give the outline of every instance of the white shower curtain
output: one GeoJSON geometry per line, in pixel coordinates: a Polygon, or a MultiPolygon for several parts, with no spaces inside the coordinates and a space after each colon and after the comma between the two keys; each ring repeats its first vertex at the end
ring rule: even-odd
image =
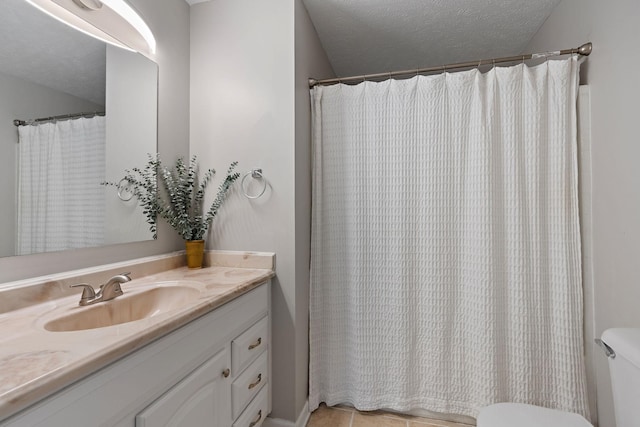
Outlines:
{"type": "Polygon", "coordinates": [[[578,215],[576,140],[576,103],[579,62],[573,58],[531,66],[497,67],[484,74],[476,70],[399,80],[313,88],[312,93],[314,156],[310,321],[310,405],[349,403],[362,410],[385,408],[404,411],[420,408],[435,412],[475,416],[483,406],[497,402],[524,402],[588,415],[582,329],[581,254],[578,215]]]}
{"type": "Polygon", "coordinates": [[[27,254],[101,245],[104,240],[104,216],[105,208],[104,189],[100,184],[105,178],[105,117],[91,117],[19,127],[18,204],[17,243],[16,254],[27,254]]]}

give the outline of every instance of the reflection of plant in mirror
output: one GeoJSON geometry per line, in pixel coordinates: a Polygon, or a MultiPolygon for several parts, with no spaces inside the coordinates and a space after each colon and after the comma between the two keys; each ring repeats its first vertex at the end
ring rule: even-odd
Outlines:
{"type": "Polygon", "coordinates": [[[192,157],[188,166],[182,157],[178,159],[174,167],[170,169],[163,166],[158,155],[149,155],[149,160],[144,169],[136,168],[125,170],[126,174],[124,180],[128,183],[122,185],[111,182],[102,182],[103,185],[114,186],[119,189],[128,188],[137,198],[141,204],[154,238],[157,238],[156,221],[158,215],[165,219],[178,233],[184,240],[201,240],[221,207],[231,186],[239,178],[239,173],[233,171],[239,162],[232,162],[227,171],[227,175],[218,188],[218,193],[206,213],[203,212],[203,204],[206,188],[216,174],[215,169],[208,169],[201,180],[199,176],[199,170],[196,156],[192,157]],[[164,193],[158,192],[158,180],[164,193]]]}
{"type": "Polygon", "coordinates": [[[154,239],[157,239],[157,227],[156,222],[160,207],[159,201],[157,195],[157,172],[161,166],[160,160],[157,154],[155,156],[148,153],[148,162],[143,169],[138,168],[134,168],[130,170],[125,170],[125,175],[123,179],[126,183],[122,184],[122,179],[119,183],[109,182],[102,182],[101,185],[109,186],[113,186],[121,190],[126,190],[132,192],[136,197],[141,205],[148,224],[154,239]]]}

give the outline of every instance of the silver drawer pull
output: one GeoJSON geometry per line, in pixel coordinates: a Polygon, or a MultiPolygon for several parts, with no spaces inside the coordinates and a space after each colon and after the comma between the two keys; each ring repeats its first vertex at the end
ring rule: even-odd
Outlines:
{"type": "Polygon", "coordinates": [[[262,417],[262,410],[260,410],[257,415],[257,418],[249,424],[249,427],[253,427],[257,425],[261,419],[262,417]]]}
{"type": "Polygon", "coordinates": [[[248,350],[252,350],[257,347],[261,345],[262,341],[262,340],[260,336],[255,342],[249,345],[248,350]]]}
{"type": "Polygon", "coordinates": [[[261,382],[262,378],[262,374],[259,374],[255,382],[249,384],[248,389],[250,390],[256,387],[261,382]]]}
{"type": "Polygon", "coordinates": [[[229,377],[230,373],[230,371],[227,367],[227,369],[224,369],[222,373],[222,376],[225,378],[229,377]]]}

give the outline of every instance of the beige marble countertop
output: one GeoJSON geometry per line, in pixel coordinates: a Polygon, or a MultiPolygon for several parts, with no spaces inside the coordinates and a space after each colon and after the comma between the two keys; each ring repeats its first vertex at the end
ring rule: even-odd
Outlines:
{"type": "MultiPolygon", "coordinates": [[[[273,268],[250,268],[246,253],[239,263],[231,262],[227,252],[220,262],[204,269],[190,270],[185,267],[175,268],[137,278],[132,274],[133,280],[122,285],[125,295],[146,290],[160,283],[166,286],[181,280],[187,286],[199,290],[196,299],[185,306],[135,321],[106,327],[69,332],[49,332],[44,327],[45,323],[49,320],[88,308],[78,306],[80,290],[74,290],[73,295],[54,298],[0,314],[0,421],[64,387],[86,376],[222,305],[253,289],[275,275],[273,268]]],[[[265,261],[253,264],[265,267],[265,261]]]]}

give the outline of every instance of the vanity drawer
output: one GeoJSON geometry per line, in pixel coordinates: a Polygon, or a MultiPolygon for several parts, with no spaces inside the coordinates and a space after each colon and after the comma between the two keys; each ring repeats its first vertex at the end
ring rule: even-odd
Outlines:
{"type": "Polygon", "coordinates": [[[235,375],[241,373],[245,367],[249,365],[252,361],[268,347],[269,343],[269,326],[268,317],[266,316],[259,321],[232,341],[232,368],[235,375]]]}
{"type": "Polygon", "coordinates": [[[268,360],[268,352],[263,352],[259,358],[248,367],[232,384],[232,405],[233,419],[239,416],[250,401],[262,389],[269,379],[268,360]]]}
{"type": "Polygon", "coordinates": [[[268,387],[263,387],[256,397],[247,408],[241,416],[233,425],[233,427],[260,427],[267,415],[268,407],[268,387]]]}

